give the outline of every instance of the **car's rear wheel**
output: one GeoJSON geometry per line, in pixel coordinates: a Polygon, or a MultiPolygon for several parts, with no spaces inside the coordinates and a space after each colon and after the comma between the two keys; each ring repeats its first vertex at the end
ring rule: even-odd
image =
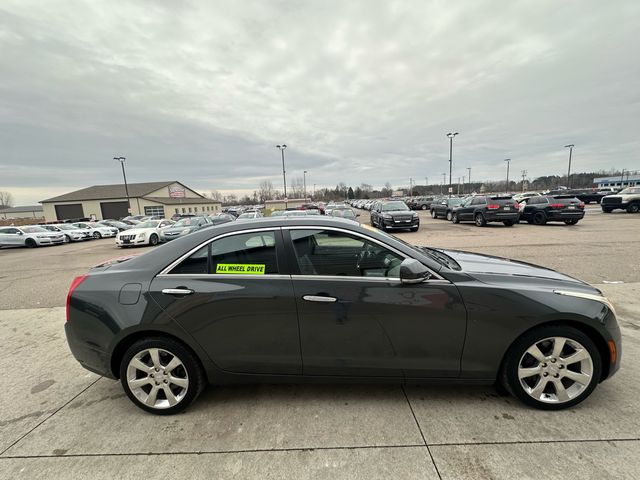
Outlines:
{"type": "Polygon", "coordinates": [[[159,240],[158,236],[156,234],[152,234],[149,239],[149,243],[151,246],[155,246],[158,244],[159,240]]]}
{"type": "Polygon", "coordinates": [[[431,210],[431,215],[433,219],[436,219],[438,216],[435,210],[431,210]]]}
{"type": "Polygon", "coordinates": [[[515,396],[526,404],[540,409],[557,410],[573,406],[587,398],[598,384],[601,373],[601,357],[595,344],[588,336],[579,330],[568,326],[543,326],[526,333],[514,342],[506,356],[502,373],[502,384],[515,396]]]}
{"type": "Polygon", "coordinates": [[[34,248],[38,246],[36,241],[34,239],[30,238],[27,238],[25,242],[26,247],[30,248],[34,248]]]}
{"type": "Polygon", "coordinates": [[[206,385],[205,376],[199,361],[191,351],[180,343],[172,339],[160,337],[154,337],[136,341],[125,353],[122,359],[120,367],[120,379],[125,392],[135,405],[144,410],[155,414],[166,415],[174,414],[183,410],[196,399],[206,385]]]}
{"type": "Polygon", "coordinates": [[[568,219],[567,221],[566,219],[564,223],[567,225],[575,225],[577,224],[579,220],[577,219],[568,219]]]}
{"type": "Polygon", "coordinates": [[[628,204],[626,211],[629,213],[638,213],[639,210],[640,212],[640,204],[636,203],[634,203],[629,205],[628,204]]]}
{"type": "Polygon", "coordinates": [[[515,225],[516,222],[513,220],[506,220],[502,222],[505,226],[510,227],[514,225],[515,225]]]}
{"type": "Polygon", "coordinates": [[[534,224],[539,225],[545,225],[547,221],[546,216],[544,212],[536,212],[533,218],[533,220],[534,224]]]}
{"type": "Polygon", "coordinates": [[[452,220],[452,212],[450,211],[449,210],[446,214],[446,219],[450,221],[452,220]]]}
{"type": "Polygon", "coordinates": [[[612,211],[612,209],[610,208],[604,208],[602,209],[603,213],[611,213],[612,211]]]}
{"type": "Polygon", "coordinates": [[[460,222],[458,217],[457,213],[453,213],[451,217],[451,219],[452,223],[457,224],[460,222]]]}
{"type": "Polygon", "coordinates": [[[476,226],[481,227],[487,226],[486,225],[486,220],[482,213],[476,213],[474,219],[476,226]]]}
{"type": "Polygon", "coordinates": [[[96,239],[99,239],[103,236],[100,234],[101,233],[97,231],[93,233],[93,237],[96,239]]]}

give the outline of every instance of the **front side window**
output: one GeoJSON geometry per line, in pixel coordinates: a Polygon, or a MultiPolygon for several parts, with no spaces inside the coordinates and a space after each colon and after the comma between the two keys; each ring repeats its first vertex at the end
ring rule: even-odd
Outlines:
{"type": "Polygon", "coordinates": [[[175,274],[226,274],[241,275],[246,274],[261,275],[278,274],[275,233],[271,231],[238,234],[221,238],[201,248],[174,268],[170,273],[175,274]]]}
{"type": "Polygon", "coordinates": [[[398,278],[403,257],[376,243],[348,233],[330,230],[296,230],[290,231],[295,256],[300,274],[305,275],[314,275],[360,277],[381,277],[398,278]]]}

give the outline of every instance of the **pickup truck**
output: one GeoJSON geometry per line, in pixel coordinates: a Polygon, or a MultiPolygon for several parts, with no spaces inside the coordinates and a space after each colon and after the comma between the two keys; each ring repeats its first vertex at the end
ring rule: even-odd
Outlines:
{"type": "Polygon", "coordinates": [[[625,210],[629,213],[638,213],[640,210],[640,186],[633,187],[629,187],[614,195],[608,195],[603,198],[601,204],[602,211],[605,213],[610,213],[616,209],[620,209],[625,210]]]}

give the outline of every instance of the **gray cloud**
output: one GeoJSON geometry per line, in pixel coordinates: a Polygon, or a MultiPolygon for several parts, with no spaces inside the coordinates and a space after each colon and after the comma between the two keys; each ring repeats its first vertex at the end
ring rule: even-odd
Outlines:
{"type": "Polygon", "coordinates": [[[4,147],[0,167],[0,189],[14,190],[20,203],[31,203],[66,188],[121,181],[113,155],[126,155],[131,182],[175,178],[199,189],[252,190],[265,177],[280,185],[280,159],[275,143],[287,142],[287,171],[290,179],[309,169],[309,184],[361,183],[407,185],[409,177],[437,179],[448,167],[447,131],[455,128],[454,178],[472,168],[473,178],[502,178],[503,158],[511,157],[513,170],[527,169],[532,176],[565,172],[565,143],[575,143],[575,171],[638,167],[639,67],[632,54],[640,38],[640,4],[628,1],[613,5],[598,1],[540,2],[351,1],[282,2],[30,2],[5,0],[0,8],[0,47],[4,53],[0,81],[0,138],[4,147]]]}

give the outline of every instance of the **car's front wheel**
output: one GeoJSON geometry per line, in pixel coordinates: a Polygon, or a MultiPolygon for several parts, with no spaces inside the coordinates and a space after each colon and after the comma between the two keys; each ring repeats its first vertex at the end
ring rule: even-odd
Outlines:
{"type": "Polygon", "coordinates": [[[446,214],[446,218],[448,221],[452,221],[452,213],[451,211],[447,211],[446,214]]]}
{"type": "Polygon", "coordinates": [[[431,215],[433,219],[436,219],[438,216],[435,210],[432,209],[431,211],[431,215]]]}
{"type": "Polygon", "coordinates": [[[99,239],[103,236],[100,234],[101,233],[97,231],[93,233],[93,237],[96,239],[99,239]]]}
{"type": "Polygon", "coordinates": [[[481,227],[487,226],[486,225],[487,223],[485,218],[482,213],[477,213],[474,218],[476,226],[481,227]]]}
{"type": "Polygon", "coordinates": [[[626,210],[629,213],[638,213],[640,210],[640,204],[638,203],[633,203],[629,205],[628,206],[626,210]]]}
{"type": "Polygon", "coordinates": [[[149,238],[149,243],[151,246],[155,246],[159,243],[159,239],[157,235],[156,234],[152,234],[149,238]]]}
{"type": "Polygon", "coordinates": [[[601,358],[595,343],[580,330],[567,326],[543,326],[526,333],[513,344],[506,355],[502,372],[502,383],[511,393],[526,404],[540,409],[557,410],[573,406],[587,398],[598,384],[601,374],[601,358]]]}
{"type": "Polygon", "coordinates": [[[196,399],[206,385],[205,376],[198,360],[192,352],[182,344],[172,339],[160,337],[153,337],[136,341],[125,353],[120,364],[120,379],[125,392],[136,406],[151,413],[163,415],[175,414],[183,410],[196,399]]]}
{"type": "Polygon", "coordinates": [[[460,221],[457,213],[453,213],[451,217],[451,222],[455,224],[458,224],[460,221]]]}

